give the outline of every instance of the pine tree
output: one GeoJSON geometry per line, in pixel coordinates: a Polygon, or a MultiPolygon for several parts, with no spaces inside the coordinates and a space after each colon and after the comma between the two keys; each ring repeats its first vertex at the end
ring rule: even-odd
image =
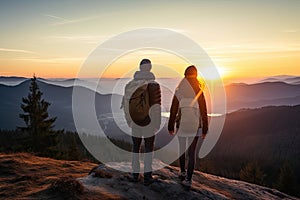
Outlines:
{"type": "Polygon", "coordinates": [[[24,113],[19,115],[24,121],[26,125],[25,127],[18,127],[23,131],[29,134],[31,141],[31,145],[34,151],[43,152],[50,146],[54,145],[49,143],[53,143],[54,138],[49,139],[49,136],[53,136],[54,131],[52,129],[54,126],[54,122],[56,121],[56,117],[52,118],[49,118],[48,109],[50,103],[41,98],[43,94],[40,90],[35,76],[32,77],[29,89],[29,93],[27,98],[22,98],[22,102],[21,107],[24,113]]]}
{"type": "Polygon", "coordinates": [[[276,181],[275,188],[276,188],[281,191],[286,193],[294,195],[296,191],[295,189],[296,185],[296,180],[295,175],[292,168],[291,164],[287,161],[285,161],[282,165],[280,169],[280,171],[277,182],[276,181]]]}
{"type": "Polygon", "coordinates": [[[69,146],[67,153],[69,161],[70,160],[79,160],[81,159],[81,155],[77,142],[77,133],[68,132],[69,136],[70,143],[69,146]]]}
{"type": "Polygon", "coordinates": [[[264,183],[265,176],[266,176],[261,169],[257,162],[250,162],[242,169],[241,170],[239,175],[241,180],[256,184],[263,185],[264,183]]]}

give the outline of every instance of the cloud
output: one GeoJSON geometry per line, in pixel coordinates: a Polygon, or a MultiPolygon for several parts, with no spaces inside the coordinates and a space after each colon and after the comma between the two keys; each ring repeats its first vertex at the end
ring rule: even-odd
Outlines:
{"type": "Polygon", "coordinates": [[[26,50],[18,49],[3,48],[0,48],[0,51],[9,52],[21,53],[32,54],[38,54],[35,52],[26,50]]]}
{"type": "Polygon", "coordinates": [[[67,20],[65,19],[64,18],[53,15],[45,14],[44,16],[56,19],[61,20],[67,20]]]}
{"type": "Polygon", "coordinates": [[[43,15],[50,18],[51,18],[57,21],[58,22],[56,22],[51,25],[59,26],[57,25],[62,25],[78,23],[80,22],[89,21],[100,17],[96,16],[94,16],[81,18],[75,19],[68,19],[54,15],[48,14],[43,15]]]}
{"type": "Polygon", "coordinates": [[[84,42],[92,44],[96,44],[108,38],[108,36],[96,35],[76,35],[74,36],[49,36],[44,38],[47,39],[52,39],[68,41],[75,41],[84,42]]]}
{"type": "Polygon", "coordinates": [[[262,44],[257,44],[253,43],[249,44],[245,43],[247,44],[241,44],[221,45],[211,45],[204,48],[207,52],[214,54],[255,54],[260,53],[260,54],[265,53],[269,53],[288,52],[296,52],[300,51],[300,47],[296,44],[266,44],[260,43],[262,44]]]}
{"type": "Polygon", "coordinates": [[[285,29],[287,30],[282,30],[282,32],[287,33],[297,33],[299,31],[295,29],[285,29]]]}
{"type": "Polygon", "coordinates": [[[273,59],[281,57],[295,57],[300,51],[300,45],[296,43],[292,44],[280,43],[276,44],[266,43],[239,43],[241,44],[235,43],[237,44],[213,44],[207,45],[204,49],[208,54],[215,62],[219,62],[223,64],[226,63],[230,63],[236,61],[248,60],[261,59],[273,59]]]}
{"type": "Polygon", "coordinates": [[[34,57],[30,58],[16,58],[13,60],[26,61],[41,63],[68,63],[77,62],[81,62],[86,58],[82,57],[66,57],[62,58],[64,57],[48,58],[43,58],[34,57]]]}

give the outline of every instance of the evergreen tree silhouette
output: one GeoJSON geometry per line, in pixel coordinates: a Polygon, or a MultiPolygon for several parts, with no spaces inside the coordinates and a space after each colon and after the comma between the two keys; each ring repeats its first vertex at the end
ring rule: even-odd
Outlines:
{"type": "Polygon", "coordinates": [[[275,184],[275,188],[283,192],[294,195],[296,194],[296,180],[294,172],[292,167],[289,161],[285,161],[282,165],[280,169],[280,172],[276,183],[275,184]]]}
{"type": "Polygon", "coordinates": [[[77,133],[71,133],[70,131],[69,136],[70,143],[69,150],[67,152],[69,161],[70,160],[79,160],[81,159],[81,155],[77,142],[77,133]]]}
{"type": "Polygon", "coordinates": [[[56,117],[52,118],[49,118],[48,109],[50,103],[41,98],[43,94],[40,90],[35,76],[35,74],[31,80],[29,89],[29,93],[26,98],[22,98],[22,102],[21,107],[24,113],[19,115],[25,122],[26,126],[22,127],[19,127],[19,129],[29,134],[30,141],[33,151],[40,152],[44,154],[48,147],[55,145],[55,135],[52,129],[54,126],[54,122],[56,121],[56,117]]]}
{"type": "Polygon", "coordinates": [[[257,162],[250,162],[243,168],[242,168],[239,175],[241,180],[256,184],[262,185],[264,184],[264,180],[266,175],[264,173],[261,169],[257,162]]]}

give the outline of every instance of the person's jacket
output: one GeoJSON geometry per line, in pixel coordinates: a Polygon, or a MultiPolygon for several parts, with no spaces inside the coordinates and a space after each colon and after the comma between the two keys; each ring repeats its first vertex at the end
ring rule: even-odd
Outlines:
{"type": "MultiPolygon", "coordinates": [[[[200,94],[198,98],[198,103],[200,111],[200,117],[199,121],[201,121],[199,129],[200,128],[202,128],[202,133],[205,134],[207,133],[208,129],[208,119],[207,112],[206,101],[203,93],[201,90],[199,82],[196,78],[186,78],[192,87],[195,93],[195,97],[200,91],[200,94]],[[201,125],[202,123],[202,127],[201,125]]],[[[176,95],[173,96],[172,104],[170,110],[170,115],[168,125],[168,130],[170,131],[174,131],[175,127],[175,122],[178,129],[180,125],[180,119],[181,115],[179,107],[179,101],[176,95]]]]}
{"type": "MultiPolygon", "coordinates": [[[[147,88],[149,95],[149,100],[150,112],[149,114],[152,121],[145,119],[145,123],[144,126],[148,125],[150,122],[153,127],[158,130],[160,128],[161,120],[161,92],[160,85],[155,81],[155,77],[153,73],[146,71],[136,71],[134,75],[134,79],[131,81],[134,81],[141,85],[145,83],[149,84],[148,85],[147,88]]],[[[129,117],[126,118],[128,124],[131,124],[132,119],[129,117]]],[[[124,106],[124,102],[122,102],[122,106],[124,106]]]]}
{"type": "Polygon", "coordinates": [[[160,128],[161,120],[161,91],[160,86],[157,82],[153,81],[149,83],[148,83],[149,101],[151,111],[150,115],[151,119],[154,123],[155,128],[158,129],[160,128]],[[151,107],[155,105],[156,105],[156,108],[151,108],[151,107]]]}

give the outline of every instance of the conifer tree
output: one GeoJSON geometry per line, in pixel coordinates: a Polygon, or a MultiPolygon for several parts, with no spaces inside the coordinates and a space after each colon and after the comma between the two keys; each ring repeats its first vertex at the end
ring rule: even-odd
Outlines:
{"type": "Polygon", "coordinates": [[[282,165],[280,169],[280,171],[275,187],[276,188],[281,191],[286,193],[294,195],[296,190],[295,191],[296,184],[296,180],[295,175],[292,168],[291,164],[287,161],[285,161],[282,165]]]}
{"type": "Polygon", "coordinates": [[[69,146],[69,150],[67,152],[69,161],[70,160],[79,160],[81,159],[81,155],[77,142],[77,133],[68,132],[69,136],[70,143],[69,146]]]}
{"type": "Polygon", "coordinates": [[[37,83],[37,79],[34,75],[30,82],[29,93],[27,98],[22,98],[22,102],[21,107],[24,113],[19,115],[24,121],[26,125],[25,127],[18,127],[23,131],[28,133],[31,140],[31,145],[34,151],[42,152],[48,147],[53,145],[54,138],[49,138],[50,135],[53,135],[54,131],[51,129],[54,127],[54,123],[57,117],[49,118],[48,109],[50,104],[42,98],[43,93],[41,92],[37,83]]]}
{"type": "Polygon", "coordinates": [[[265,176],[266,176],[261,169],[257,162],[250,162],[243,168],[242,168],[239,175],[241,180],[256,184],[263,185],[264,183],[265,176]]]}

